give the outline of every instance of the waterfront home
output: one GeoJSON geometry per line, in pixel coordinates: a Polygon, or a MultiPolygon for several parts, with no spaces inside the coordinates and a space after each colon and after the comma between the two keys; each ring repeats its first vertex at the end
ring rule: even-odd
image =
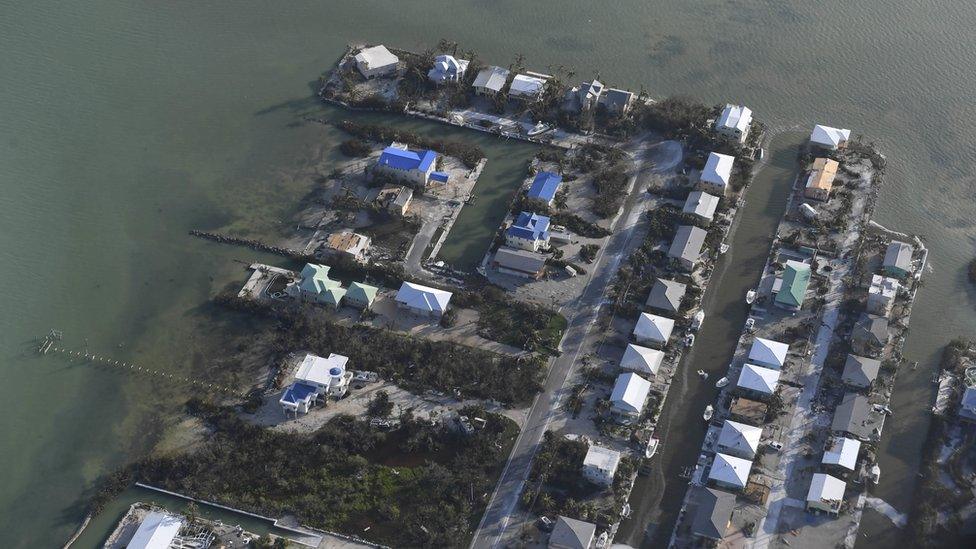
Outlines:
{"type": "Polygon", "coordinates": [[[299,382],[295,382],[286,388],[278,402],[287,416],[289,412],[297,416],[300,413],[308,413],[317,400],[318,396],[317,388],[311,385],[299,382]]]}
{"type": "Polygon", "coordinates": [[[960,419],[967,422],[976,422],[976,387],[969,386],[965,389],[961,398],[958,413],[960,419]]]}
{"type": "Polygon", "coordinates": [[[437,154],[432,150],[413,151],[400,144],[395,143],[384,149],[373,169],[374,175],[385,175],[399,181],[405,181],[421,188],[426,187],[436,174],[438,179],[445,179],[449,176],[442,172],[435,172],[437,154]]]}
{"type": "Polygon", "coordinates": [[[621,423],[630,423],[637,419],[643,411],[645,403],[651,387],[650,382],[633,372],[627,372],[619,375],[616,379],[610,398],[610,411],[621,423]]]}
{"type": "Polygon", "coordinates": [[[874,422],[871,417],[870,405],[867,397],[856,393],[846,393],[843,398],[841,404],[835,409],[830,431],[842,436],[850,436],[862,441],[869,441],[874,434],[875,429],[874,422]]]}
{"type": "Polygon", "coordinates": [[[780,371],[751,364],[744,364],[741,371],[736,385],[739,390],[747,395],[753,396],[761,398],[773,395],[776,389],[780,376],[780,371]]]}
{"type": "Polygon", "coordinates": [[[475,94],[488,97],[493,97],[503,90],[509,77],[510,72],[503,68],[495,66],[490,66],[479,72],[472,85],[475,94]]]}
{"type": "Polygon", "coordinates": [[[602,97],[601,102],[608,113],[615,115],[625,116],[630,110],[636,98],[636,94],[627,90],[612,88],[607,88],[602,97]]]}
{"type": "Polygon", "coordinates": [[[613,482],[615,474],[621,460],[621,453],[611,449],[599,446],[591,443],[584,458],[582,469],[583,476],[592,483],[607,487],[611,486],[613,482]]]}
{"type": "Polygon", "coordinates": [[[538,280],[544,275],[547,257],[545,256],[525,250],[503,246],[496,251],[491,264],[494,269],[501,273],[526,278],[538,280]]]}
{"type": "Polygon", "coordinates": [[[181,530],[186,524],[186,519],[181,516],[159,511],[151,511],[144,516],[125,549],[160,549],[169,548],[177,538],[181,530]]]}
{"type": "Polygon", "coordinates": [[[884,347],[889,342],[889,324],[887,318],[862,312],[852,331],[851,341],[852,347],[857,354],[873,357],[879,356],[884,347]]]}
{"type": "Polygon", "coordinates": [[[869,287],[866,309],[868,313],[874,314],[880,316],[887,316],[891,313],[900,285],[897,279],[890,277],[883,277],[882,275],[874,274],[869,287]]]}
{"type": "Polygon", "coordinates": [[[717,486],[734,490],[742,490],[747,485],[752,466],[752,461],[721,453],[717,453],[713,460],[708,479],[717,486]]]}
{"type": "Polygon", "coordinates": [[[892,241],[887,248],[882,264],[882,269],[885,274],[903,279],[910,275],[912,271],[912,263],[913,247],[906,243],[898,241],[892,241]]]}
{"type": "Polygon", "coordinates": [[[693,191],[688,195],[683,208],[683,213],[696,216],[711,223],[719,203],[719,198],[715,196],[702,191],[693,191]]]}
{"type": "Polygon", "coordinates": [[[747,107],[738,105],[726,104],[715,124],[715,129],[716,133],[736,142],[741,143],[745,143],[752,123],[752,111],[747,107]]]}
{"type": "Polygon", "coordinates": [[[707,232],[700,228],[694,226],[682,225],[678,228],[668,252],[668,257],[673,259],[684,269],[688,271],[693,271],[697,263],[701,258],[703,245],[707,236],[707,232]]]}
{"type": "Polygon", "coordinates": [[[530,102],[538,101],[541,97],[543,93],[547,79],[543,75],[525,74],[519,74],[514,77],[510,86],[509,95],[510,98],[530,102]]]}
{"type": "Polygon", "coordinates": [[[782,277],[776,280],[773,290],[775,294],[774,302],[776,306],[792,311],[797,311],[801,309],[810,280],[811,274],[810,264],[788,259],[782,277]]]}
{"type": "Polygon", "coordinates": [[[748,357],[749,361],[755,364],[776,370],[780,370],[785,365],[789,348],[788,344],[758,337],[752,343],[748,357]]]}
{"type": "Polygon", "coordinates": [[[324,247],[325,251],[331,254],[348,257],[360,263],[365,260],[366,252],[369,248],[371,240],[368,236],[363,235],[350,231],[340,231],[330,234],[327,238],[324,247]]]}
{"type": "Polygon", "coordinates": [[[869,388],[877,377],[881,365],[880,361],[875,359],[864,357],[848,353],[842,375],[843,382],[855,388],[869,388]]]}
{"type": "Polygon", "coordinates": [[[657,374],[666,354],[662,351],[629,343],[620,362],[620,367],[622,370],[635,372],[643,375],[649,377],[657,374]]]}
{"type": "Polygon", "coordinates": [[[469,64],[469,60],[458,59],[451,55],[445,55],[435,57],[434,63],[428,74],[428,78],[433,82],[437,84],[441,84],[449,82],[458,82],[462,80],[467,68],[469,64]]]}
{"type": "Polygon", "coordinates": [[[505,232],[506,244],[511,247],[535,252],[549,247],[550,235],[549,229],[550,225],[550,217],[524,211],[523,210],[505,232]]]}
{"type": "Polygon", "coordinates": [[[682,301],[686,291],[686,285],[672,280],[658,278],[655,282],[647,299],[645,305],[648,308],[675,315],[679,313],[682,301]]]}
{"type": "Polygon", "coordinates": [[[596,530],[596,525],[591,523],[578,520],[562,516],[558,516],[549,539],[548,546],[549,549],[588,549],[592,546],[596,530]]]}
{"type": "Polygon", "coordinates": [[[604,85],[596,79],[590,82],[581,84],[578,93],[578,97],[580,109],[582,111],[595,107],[599,102],[604,90],[604,85]]]}
{"type": "Polygon", "coordinates": [[[346,365],[349,359],[345,356],[331,353],[327,359],[308,352],[299,365],[295,375],[295,382],[307,385],[315,388],[317,396],[341,398],[347,391],[352,374],[346,370],[346,365]]]}
{"type": "Polygon", "coordinates": [[[860,441],[855,439],[837,436],[833,436],[828,441],[822,460],[822,465],[847,472],[851,472],[855,471],[858,456],[861,445],[860,441]]]}
{"type": "Polygon", "coordinates": [[[708,156],[705,166],[700,174],[698,184],[699,189],[718,196],[725,196],[728,187],[730,183],[732,170],[734,163],[734,157],[728,155],[712,152],[708,156]]]}
{"type": "Polygon", "coordinates": [[[691,533],[696,536],[714,540],[719,540],[723,539],[731,523],[731,516],[735,507],[736,499],[735,495],[724,491],[706,487],[696,487],[691,500],[695,505],[694,517],[691,524],[691,533]]]}
{"type": "Polygon", "coordinates": [[[757,454],[762,434],[762,428],[749,425],[729,420],[725,420],[717,442],[717,448],[720,452],[745,459],[753,459],[757,454]]]}
{"type": "Polygon", "coordinates": [[[562,182],[562,177],[558,174],[546,171],[541,171],[536,174],[527,193],[527,198],[531,200],[536,200],[549,206],[551,206],[562,182]]]}
{"type": "Polygon", "coordinates": [[[341,287],[341,282],[329,278],[330,266],[309,263],[304,266],[300,274],[300,278],[286,286],[285,293],[298,300],[305,302],[328,303],[331,298],[327,295],[329,289],[341,287]]]}
{"type": "Polygon", "coordinates": [[[814,473],[807,496],[806,509],[809,511],[822,511],[835,516],[839,513],[843,500],[846,487],[846,483],[839,479],[830,475],[822,473],[814,473]]]}
{"type": "Polygon", "coordinates": [[[816,125],[812,131],[809,141],[813,146],[832,151],[840,149],[845,147],[850,137],[850,129],[840,129],[822,125],[816,125]]]}
{"type": "Polygon", "coordinates": [[[404,281],[397,293],[395,299],[399,311],[412,315],[438,319],[446,312],[452,293],[450,292],[413,283],[404,281]]]}
{"type": "Polygon", "coordinates": [[[734,420],[756,426],[764,424],[768,410],[768,405],[760,401],[740,396],[736,396],[732,400],[729,410],[730,417],[734,420]]]}
{"type": "Polygon", "coordinates": [[[828,201],[839,165],[835,160],[824,158],[819,158],[814,161],[810,174],[808,176],[804,192],[805,197],[821,201],[828,201]]]}
{"type": "Polygon", "coordinates": [[[397,71],[399,59],[383,45],[379,45],[362,49],[354,58],[357,67],[361,74],[367,79],[395,74],[397,71]]]}
{"type": "Polygon", "coordinates": [[[376,203],[390,212],[402,216],[406,215],[408,209],[413,197],[413,189],[409,187],[398,185],[385,185],[379,192],[376,199],[376,203]]]}
{"type": "Polygon", "coordinates": [[[661,347],[666,346],[674,327],[675,321],[672,319],[647,313],[641,313],[633,331],[634,340],[638,343],[643,344],[649,344],[661,347]]]}
{"type": "Polygon", "coordinates": [[[379,289],[374,286],[359,282],[351,282],[342,302],[348,306],[363,310],[369,310],[371,307],[378,293],[379,289]]]}

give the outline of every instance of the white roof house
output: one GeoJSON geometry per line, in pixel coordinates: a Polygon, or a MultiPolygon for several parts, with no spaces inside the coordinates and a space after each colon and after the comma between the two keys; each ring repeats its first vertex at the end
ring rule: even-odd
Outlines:
{"type": "Polygon", "coordinates": [[[839,511],[844,495],[846,488],[846,483],[839,479],[830,475],[822,473],[814,473],[807,497],[807,509],[813,509],[825,511],[829,513],[835,514],[839,511]]]}
{"type": "Polygon", "coordinates": [[[382,75],[395,73],[399,58],[382,45],[362,49],[355,57],[357,67],[364,77],[369,78],[382,75]]]}
{"type": "Polygon", "coordinates": [[[666,345],[674,327],[675,322],[673,319],[642,312],[633,331],[634,338],[640,343],[653,343],[661,345],[666,345]]]}
{"type": "Polygon", "coordinates": [[[822,125],[816,125],[813,130],[810,137],[810,142],[815,145],[831,150],[835,150],[845,145],[850,136],[850,129],[840,129],[822,125]]]}
{"type": "Polygon", "coordinates": [[[709,479],[721,486],[737,489],[744,488],[747,484],[752,465],[752,461],[721,453],[717,453],[714,458],[709,475],[709,479]]]}
{"type": "Polygon", "coordinates": [[[621,453],[617,451],[597,445],[591,444],[588,449],[583,462],[583,473],[586,478],[598,484],[607,485],[612,484],[613,480],[621,459],[621,453]]]}
{"type": "Polygon", "coordinates": [[[620,369],[652,375],[656,375],[666,354],[662,351],[632,344],[628,344],[627,348],[620,363],[620,369]]]}
{"type": "Polygon", "coordinates": [[[700,191],[693,191],[688,195],[683,208],[683,213],[695,215],[710,222],[713,218],[719,202],[719,198],[713,195],[700,191]]]}
{"type": "Polygon", "coordinates": [[[780,375],[780,371],[749,364],[744,364],[737,383],[737,387],[765,394],[774,394],[780,375]]]}
{"type": "Polygon", "coordinates": [[[520,98],[528,100],[536,100],[541,96],[546,82],[546,79],[540,77],[523,74],[519,74],[514,77],[510,86],[509,97],[514,98],[520,98]]]}
{"type": "Polygon", "coordinates": [[[395,299],[399,307],[412,313],[438,317],[444,313],[452,296],[451,292],[404,281],[398,291],[395,299]]]}
{"type": "Polygon", "coordinates": [[[734,136],[743,141],[748,133],[752,120],[752,111],[747,107],[739,105],[726,104],[716,123],[716,130],[720,133],[731,136],[734,136]]]}
{"type": "Polygon", "coordinates": [[[183,517],[153,510],[146,515],[126,547],[130,549],[168,549],[173,541],[178,535],[185,522],[183,517]]]}
{"type": "Polygon", "coordinates": [[[780,369],[784,366],[789,348],[788,344],[757,337],[751,346],[748,358],[750,362],[769,368],[780,369]]]}
{"type": "Polygon", "coordinates": [[[719,450],[727,454],[747,459],[753,459],[758,451],[762,433],[762,428],[749,425],[729,420],[726,420],[720,433],[717,444],[719,450]]]}
{"type": "Polygon", "coordinates": [[[308,352],[299,365],[295,375],[296,381],[304,382],[308,384],[327,389],[334,384],[341,383],[346,370],[346,365],[349,359],[345,356],[332,353],[327,359],[308,352]]]}
{"type": "Polygon", "coordinates": [[[476,77],[471,87],[480,95],[494,95],[501,91],[504,87],[510,72],[503,68],[495,66],[491,66],[482,70],[476,77]]]}
{"type": "Polygon", "coordinates": [[[428,73],[429,79],[435,83],[456,82],[462,78],[469,64],[469,60],[458,59],[451,55],[438,55],[435,59],[432,67],[428,73]]]}
{"type": "Polygon", "coordinates": [[[650,382],[633,372],[629,372],[618,375],[611,396],[611,409],[618,414],[633,416],[639,415],[642,411],[651,387],[650,382]]]}
{"type": "Polygon", "coordinates": [[[832,437],[829,442],[822,459],[823,465],[833,465],[845,468],[850,471],[854,471],[861,444],[860,440],[842,437],[832,437]]]}
{"type": "Polygon", "coordinates": [[[712,152],[708,156],[705,166],[700,175],[700,183],[719,190],[724,194],[725,190],[729,184],[734,160],[733,156],[712,152]]]}

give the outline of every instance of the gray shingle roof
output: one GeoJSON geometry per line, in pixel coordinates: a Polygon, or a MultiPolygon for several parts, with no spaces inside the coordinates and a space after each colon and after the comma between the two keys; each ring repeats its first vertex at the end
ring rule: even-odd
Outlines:
{"type": "Polygon", "coordinates": [[[669,257],[695,262],[700,259],[703,244],[707,235],[706,231],[695,226],[682,225],[678,229],[668,253],[669,257]]]}
{"type": "Polygon", "coordinates": [[[873,426],[870,420],[870,409],[868,399],[862,395],[854,393],[846,393],[841,404],[836,408],[831,426],[832,431],[843,433],[848,433],[862,440],[869,439],[873,430],[873,426]]]}
{"type": "Polygon", "coordinates": [[[735,496],[731,493],[715,489],[702,487],[697,489],[695,497],[698,504],[692,524],[692,532],[696,535],[718,540],[723,538],[735,505],[735,496]]]}
{"type": "Polygon", "coordinates": [[[595,524],[582,521],[562,516],[559,516],[551,534],[549,542],[549,547],[554,547],[578,549],[587,549],[592,541],[596,528],[595,524]]]}
{"type": "Polygon", "coordinates": [[[868,387],[876,378],[878,374],[880,366],[880,361],[875,359],[860,356],[852,354],[848,354],[842,376],[844,382],[856,387],[868,387]]]}
{"type": "Polygon", "coordinates": [[[672,280],[662,279],[658,278],[655,282],[646,302],[646,306],[650,308],[671,312],[677,312],[680,307],[682,299],[686,292],[686,285],[672,280]]]}
{"type": "Polygon", "coordinates": [[[525,250],[522,250],[506,247],[499,248],[494,257],[494,262],[504,268],[530,273],[537,273],[543,269],[546,261],[546,257],[542,255],[529,252],[525,250]]]}

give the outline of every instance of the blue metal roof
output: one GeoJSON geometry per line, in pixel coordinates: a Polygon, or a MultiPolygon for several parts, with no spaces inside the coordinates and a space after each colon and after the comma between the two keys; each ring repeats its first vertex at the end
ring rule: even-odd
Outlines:
{"type": "Polygon", "coordinates": [[[549,238],[549,230],[550,221],[549,217],[523,211],[519,215],[515,222],[508,229],[507,234],[519,238],[530,240],[545,240],[549,238]]]}
{"type": "Polygon", "coordinates": [[[430,179],[444,183],[447,183],[449,179],[449,174],[443,172],[439,172],[435,171],[430,174],[430,179]]]}
{"type": "Polygon", "coordinates": [[[528,198],[541,200],[549,203],[555,197],[562,180],[561,176],[555,173],[543,171],[537,174],[528,192],[528,198]]]}
{"type": "Polygon", "coordinates": [[[384,149],[379,160],[380,165],[402,170],[418,170],[426,172],[437,158],[436,153],[430,150],[422,151],[413,151],[390,146],[384,149]]]}
{"type": "Polygon", "coordinates": [[[305,401],[309,396],[314,394],[317,390],[316,387],[300,382],[295,382],[286,389],[281,399],[282,401],[290,403],[296,403],[305,401]]]}

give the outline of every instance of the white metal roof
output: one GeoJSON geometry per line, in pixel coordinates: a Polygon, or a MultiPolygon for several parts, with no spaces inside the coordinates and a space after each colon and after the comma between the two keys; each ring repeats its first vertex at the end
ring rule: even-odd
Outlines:
{"type": "Polygon", "coordinates": [[[662,351],[633,344],[628,344],[619,366],[624,370],[628,370],[656,375],[666,354],[662,351]]]}
{"type": "Polygon", "coordinates": [[[810,140],[812,143],[834,149],[849,139],[850,133],[850,129],[840,129],[822,125],[816,125],[811,133],[810,140]]]}
{"type": "Polygon", "coordinates": [[[633,372],[629,372],[618,375],[611,396],[611,405],[623,411],[634,414],[639,414],[642,410],[651,386],[650,382],[633,372]]]}
{"type": "Polygon", "coordinates": [[[712,220],[718,205],[719,198],[711,194],[700,191],[692,191],[687,198],[683,208],[683,213],[693,214],[708,220],[712,220]]]}
{"type": "Polygon", "coordinates": [[[384,45],[380,45],[372,47],[366,48],[360,51],[355,57],[358,66],[364,64],[367,69],[373,69],[398,63],[398,57],[392,53],[384,45]]]}
{"type": "Polygon", "coordinates": [[[851,471],[855,470],[857,458],[861,444],[859,440],[841,437],[833,437],[830,441],[822,459],[822,463],[826,465],[837,465],[845,468],[851,471]]]}
{"type": "Polygon", "coordinates": [[[509,95],[517,97],[522,96],[522,97],[529,96],[527,97],[537,96],[542,93],[546,80],[542,78],[530,76],[523,74],[519,74],[514,77],[510,87],[509,95]]]}
{"type": "Polygon", "coordinates": [[[828,505],[835,506],[842,500],[846,489],[846,483],[839,479],[830,475],[822,473],[814,473],[807,497],[807,502],[816,502],[828,505]]]}
{"type": "Polygon", "coordinates": [[[743,487],[747,484],[752,465],[752,461],[720,453],[715,455],[709,475],[709,479],[717,481],[727,485],[743,487]]]}
{"type": "Polygon", "coordinates": [[[428,312],[445,312],[453,293],[442,290],[404,281],[402,284],[396,296],[396,301],[412,309],[428,312]]]}
{"type": "Polygon", "coordinates": [[[757,337],[754,341],[750,349],[749,360],[757,364],[773,368],[780,369],[785,363],[789,347],[788,344],[757,337]]]}
{"type": "Polygon", "coordinates": [[[752,119],[752,111],[748,107],[737,105],[727,104],[723,110],[716,125],[721,128],[734,128],[744,133],[749,129],[752,119]]]}
{"type": "Polygon", "coordinates": [[[633,335],[640,341],[651,341],[661,343],[667,343],[676,322],[672,319],[646,313],[641,314],[633,331],[633,335]]]}
{"type": "Polygon", "coordinates": [[[718,439],[718,444],[720,448],[732,450],[754,456],[758,450],[762,433],[762,428],[749,425],[729,420],[726,420],[724,424],[718,439]]]}
{"type": "Polygon", "coordinates": [[[341,376],[345,371],[348,357],[332,353],[327,359],[308,352],[300,364],[295,376],[296,380],[309,382],[325,386],[329,386],[334,376],[341,376]],[[336,369],[339,373],[332,373],[336,369]]]}
{"type": "Polygon", "coordinates": [[[736,386],[764,393],[771,394],[775,391],[780,375],[779,371],[750,364],[744,364],[736,386]]]}
{"type": "Polygon", "coordinates": [[[615,472],[621,459],[621,453],[611,449],[591,444],[589,447],[583,462],[583,467],[591,467],[612,473],[615,472]]]}
{"type": "Polygon", "coordinates": [[[476,77],[472,87],[479,88],[486,88],[496,92],[500,91],[504,87],[510,71],[493,65],[482,70],[476,77]]]}
{"type": "Polygon", "coordinates": [[[716,186],[724,187],[728,185],[730,180],[731,172],[734,162],[734,157],[719,153],[711,152],[701,173],[700,180],[716,186]]]}
{"type": "Polygon", "coordinates": [[[128,544],[126,549],[168,549],[173,541],[177,536],[184,523],[184,519],[179,516],[156,511],[152,511],[146,515],[128,544]]]}

